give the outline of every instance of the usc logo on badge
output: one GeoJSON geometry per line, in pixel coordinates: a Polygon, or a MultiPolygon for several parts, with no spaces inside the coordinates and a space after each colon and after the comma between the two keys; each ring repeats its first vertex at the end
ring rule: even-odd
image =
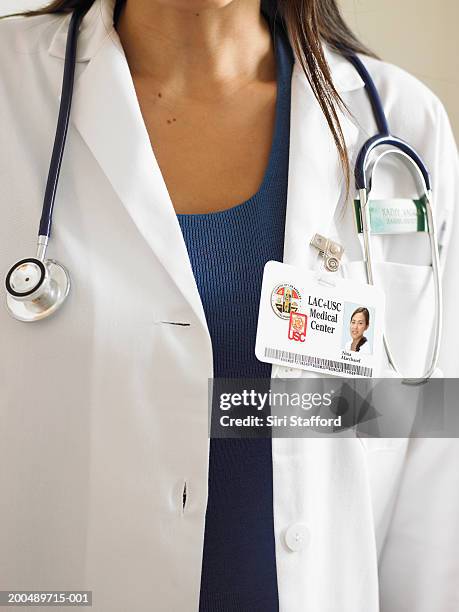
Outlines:
{"type": "Polygon", "coordinates": [[[307,315],[304,314],[291,312],[289,321],[288,338],[291,340],[299,342],[304,342],[306,338],[307,320],[307,315]]]}

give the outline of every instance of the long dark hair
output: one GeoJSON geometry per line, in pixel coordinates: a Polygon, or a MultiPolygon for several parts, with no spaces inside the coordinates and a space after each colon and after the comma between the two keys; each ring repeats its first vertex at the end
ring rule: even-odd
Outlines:
{"type": "MultiPolygon", "coordinates": [[[[294,51],[299,59],[314,94],[325,116],[337,147],[346,178],[348,187],[350,178],[349,169],[349,160],[343,133],[338,116],[338,109],[346,109],[333,83],[329,67],[324,56],[322,42],[326,42],[330,47],[339,52],[344,49],[354,52],[374,56],[354,35],[344,21],[337,6],[337,0],[261,0],[264,7],[268,12],[276,11],[285,23],[294,51]]],[[[20,13],[26,16],[32,16],[55,13],[68,13],[79,7],[90,7],[95,0],[54,0],[42,9],[20,13]]],[[[119,13],[126,0],[116,0],[115,16],[119,13]]]]}

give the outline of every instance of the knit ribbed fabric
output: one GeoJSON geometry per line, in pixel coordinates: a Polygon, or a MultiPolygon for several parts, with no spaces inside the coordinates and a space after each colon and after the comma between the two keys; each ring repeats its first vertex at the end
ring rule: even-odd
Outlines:
{"type": "MultiPolygon", "coordinates": [[[[242,204],[216,213],[178,216],[203,305],[212,341],[215,377],[236,378],[270,378],[271,365],[257,361],[254,352],[259,300],[264,264],[270,260],[282,260],[287,196],[290,116],[290,96],[293,55],[281,23],[271,24],[275,45],[277,69],[277,96],[274,135],[267,168],[260,188],[254,196],[242,204]]],[[[211,439],[209,461],[209,493],[206,517],[201,585],[200,612],[278,612],[278,599],[273,521],[272,461],[271,439],[211,439]]]]}

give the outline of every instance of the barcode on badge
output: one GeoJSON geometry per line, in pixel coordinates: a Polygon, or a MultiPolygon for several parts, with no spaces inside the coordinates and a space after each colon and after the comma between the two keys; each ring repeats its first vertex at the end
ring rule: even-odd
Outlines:
{"type": "Polygon", "coordinates": [[[349,363],[344,363],[332,360],[316,357],[304,355],[292,352],[269,347],[265,347],[265,357],[282,361],[287,363],[320,369],[357,376],[372,377],[372,368],[349,363]]]}

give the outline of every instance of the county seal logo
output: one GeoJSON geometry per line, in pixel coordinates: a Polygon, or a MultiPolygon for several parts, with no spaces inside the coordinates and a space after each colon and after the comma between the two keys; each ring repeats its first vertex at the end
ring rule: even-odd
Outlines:
{"type": "Polygon", "coordinates": [[[290,314],[298,312],[301,302],[301,297],[300,293],[293,285],[284,283],[276,286],[273,290],[271,296],[271,305],[274,312],[277,316],[288,321],[290,318],[290,314]]]}

